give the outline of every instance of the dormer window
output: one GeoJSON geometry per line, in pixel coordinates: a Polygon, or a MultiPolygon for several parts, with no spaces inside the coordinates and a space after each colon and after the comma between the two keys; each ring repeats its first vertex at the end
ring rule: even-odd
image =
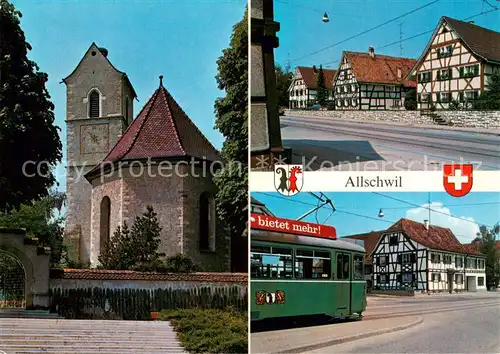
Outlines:
{"type": "Polygon", "coordinates": [[[94,90],[90,93],[89,98],[89,117],[92,118],[98,118],[100,115],[100,96],[98,90],[94,90]]]}

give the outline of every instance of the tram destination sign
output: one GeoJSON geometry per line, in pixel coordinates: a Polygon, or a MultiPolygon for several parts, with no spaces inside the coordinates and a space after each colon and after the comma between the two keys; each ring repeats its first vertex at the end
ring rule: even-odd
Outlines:
{"type": "Polygon", "coordinates": [[[299,221],[289,219],[279,218],[272,216],[261,214],[251,213],[251,228],[256,229],[273,231],[293,234],[336,239],[336,229],[332,226],[299,221]]]}

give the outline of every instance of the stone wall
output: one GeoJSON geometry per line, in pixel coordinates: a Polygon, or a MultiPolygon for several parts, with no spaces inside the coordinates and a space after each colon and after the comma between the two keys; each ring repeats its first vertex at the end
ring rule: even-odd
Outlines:
{"type": "Polygon", "coordinates": [[[121,319],[149,319],[151,312],[156,312],[163,309],[199,307],[204,308],[225,308],[230,306],[243,311],[247,311],[248,301],[248,275],[244,273],[191,273],[187,274],[171,273],[166,274],[126,271],[77,269],[52,269],[50,273],[50,296],[51,311],[68,318],[98,318],[121,319]]]}
{"type": "MultiPolygon", "coordinates": [[[[414,124],[418,125],[423,124],[436,124],[431,117],[419,111],[393,110],[385,110],[369,111],[365,110],[321,111],[295,110],[285,110],[285,115],[289,116],[320,117],[329,117],[340,120],[351,120],[385,122],[401,123],[410,125],[414,124]]],[[[495,129],[500,129],[500,111],[448,111],[440,110],[435,112],[436,116],[452,123],[454,127],[495,129]]]]}

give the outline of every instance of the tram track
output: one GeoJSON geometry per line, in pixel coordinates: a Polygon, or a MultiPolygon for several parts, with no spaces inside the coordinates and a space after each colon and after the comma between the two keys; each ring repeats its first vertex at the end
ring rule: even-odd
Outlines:
{"type": "Polygon", "coordinates": [[[408,316],[416,316],[428,314],[443,313],[445,312],[456,311],[488,307],[495,306],[500,306],[500,302],[498,300],[489,302],[466,306],[449,306],[445,308],[437,308],[418,310],[400,311],[392,313],[385,313],[370,315],[366,315],[363,317],[363,321],[375,320],[380,319],[394,318],[408,316]]]}

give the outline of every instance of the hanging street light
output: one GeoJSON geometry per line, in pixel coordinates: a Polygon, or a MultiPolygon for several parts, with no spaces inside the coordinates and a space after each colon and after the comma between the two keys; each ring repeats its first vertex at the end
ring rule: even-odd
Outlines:
{"type": "Polygon", "coordinates": [[[327,13],[325,12],[322,20],[324,23],[328,23],[329,21],[329,19],[327,13]]]}
{"type": "Polygon", "coordinates": [[[384,214],[381,208],[379,211],[378,217],[382,218],[383,216],[384,218],[384,214]]]}

